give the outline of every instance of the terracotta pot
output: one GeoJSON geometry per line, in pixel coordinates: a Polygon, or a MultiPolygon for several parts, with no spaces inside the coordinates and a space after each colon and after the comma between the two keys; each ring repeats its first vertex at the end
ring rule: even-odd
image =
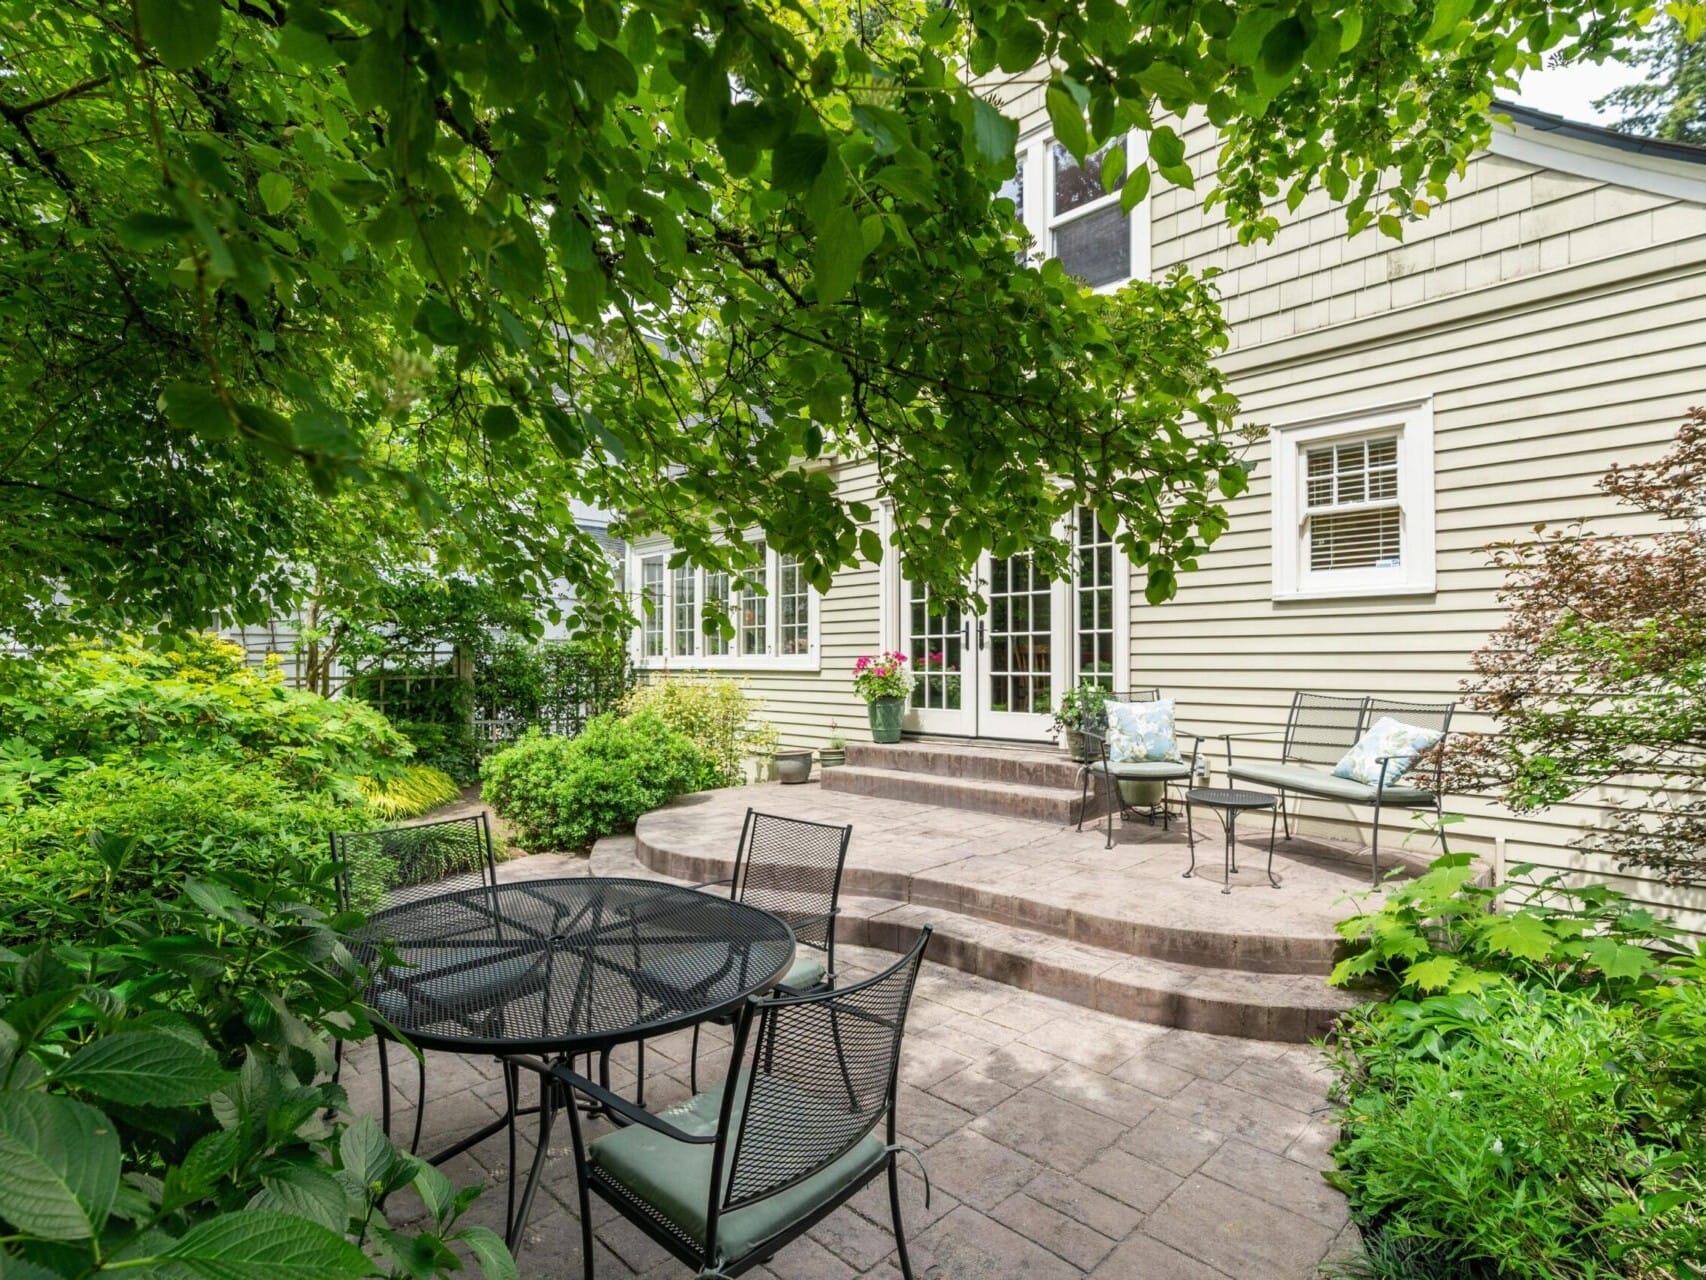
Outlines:
{"type": "Polygon", "coordinates": [[[890,744],[899,742],[904,711],[904,700],[897,697],[882,697],[874,700],[868,704],[869,720],[873,741],[877,743],[890,744]]]}

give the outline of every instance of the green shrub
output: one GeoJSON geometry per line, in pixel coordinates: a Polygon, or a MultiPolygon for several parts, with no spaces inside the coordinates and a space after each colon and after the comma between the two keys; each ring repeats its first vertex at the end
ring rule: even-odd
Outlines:
{"type": "Polygon", "coordinates": [[[169,763],[113,762],[82,770],[61,782],[57,797],[0,820],[0,943],[85,939],[115,915],[152,900],[162,886],[217,871],[237,871],[272,878],[281,890],[328,907],[332,903],[327,871],[329,832],[370,825],[357,794],[299,790],[269,761],[258,760],[235,768],[215,756],[188,756],[169,763]],[[135,846],[122,872],[115,873],[98,858],[92,839],[97,832],[130,841],[135,846]]]}
{"type": "Polygon", "coordinates": [[[1342,1019],[1333,1041],[1342,1127],[1335,1177],[1372,1246],[1349,1274],[1401,1280],[1700,1276],[1706,1264],[1706,951],[1683,952],[1671,929],[1605,886],[1570,888],[1553,879],[1531,887],[1531,899],[1511,911],[1492,911],[1494,890],[1469,884],[1465,859],[1447,856],[1423,878],[1392,888],[1380,908],[1348,919],[1340,930],[1359,949],[1334,972],[1337,982],[1384,981],[1392,994],[1342,1019]]]}
{"type": "Polygon", "coordinates": [[[622,702],[625,714],[653,714],[671,729],[690,738],[713,764],[717,776],[710,786],[731,786],[743,782],[746,757],[775,749],[776,737],[773,727],[757,717],[742,684],[730,678],[666,676],[634,688],[622,702]]]}
{"type": "Polygon", "coordinates": [[[47,793],[82,762],[141,759],[164,764],[191,755],[212,755],[235,763],[264,758],[300,787],[316,787],[383,773],[409,757],[410,745],[379,713],[357,701],[331,700],[287,686],[277,669],[245,666],[240,648],[207,634],[166,642],[150,643],[136,638],[69,646],[24,658],[0,658],[0,720],[10,736],[0,758],[0,803],[24,804],[47,793]],[[45,776],[35,760],[55,762],[45,776]]]}
{"type": "Polygon", "coordinates": [[[524,849],[582,849],[603,835],[630,829],[638,817],[681,793],[715,785],[719,776],[715,765],[688,737],[672,730],[653,714],[624,717],[609,715],[594,718],[577,738],[547,737],[535,730],[485,760],[483,798],[514,827],[524,849]]]}

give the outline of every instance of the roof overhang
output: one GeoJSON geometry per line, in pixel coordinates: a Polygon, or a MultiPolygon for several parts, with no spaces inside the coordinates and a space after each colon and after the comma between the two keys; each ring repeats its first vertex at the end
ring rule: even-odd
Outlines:
{"type": "Polygon", "coordinates": [[[1497,102],[1494,110],[1509,120],[1496,120],[1489,150],[1495,155],[1543,168],[1706,205],[1706,147],[1629,135],[1507,102],[1497,102]]]}

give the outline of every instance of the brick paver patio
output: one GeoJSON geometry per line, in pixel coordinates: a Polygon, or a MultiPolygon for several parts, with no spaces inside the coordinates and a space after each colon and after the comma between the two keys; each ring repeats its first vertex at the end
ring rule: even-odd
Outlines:
{"type": "MultiPolygon", "coordinates": [[[[926,965],[913,1007],[903,1061],[898,1123],[906,1141],[920,1152],[934,1187],[929,1208],[911,1160],[904,1166],[903,1205],[916,1274],[946,1280],[1093,1278],[1097,1280],[1298,1280],[1315,1275],[1321,1259],[1354,1245],[1342,1198],[1321,1179],[1333,1135],[1321,1056],[1314,1048],[1191,1033],[1126,1021],[939,966],[926,965]]],[[[753,1275],[808,1280],[898,1276],[881,1180],[753,1275]]],[[[519,1262],[525,1277],[578,1277],[581,1265],[571,1158],[560,1126],[519,1262]]],[[[432,1053],[424,1150],[431,1150],[491,1119],[501,1109],[502,1089],[492,1062],[432,1053]]],[[[687,1270],[595,1200],[598,1277],[686,1276],[687,1270]]],[[[454,1182],[487,1187],[469,1217],[501,1228],[507,1152],[501,1136],[445,1165],[454,1182]]],[[[648,1047],[647,1105],[657,1107],[686,1097],[686,1036],[682,1032],[648,1047]]],[[[355,1109],[378,1112],[378,1080],[371,1045],[349,1059],[345,1077],[355,1109]]],[[[508,875],[576,874],[585,860],[529,858],[505,866],[508,875]]],[[[727,1068],[726,1032],[712,1029],[701,1047],[701,1083],[727,1068]]],[[[892,961],[888,952],[846,947],[839,968],[852,977],[892,961]]],[[[622,1051],[614,1068],[617,1087],[631,1089],[633,1052],[622,1051]]],[[[401,1094],[413,1095],[411,1068],[396,1073],[401,1094]]],[[[406,1138],[413,1113],[403,1105],[396,1131],[406,1138]]],[[[522,1171],[534,1150],[523,1122],[522,1171]]]]}

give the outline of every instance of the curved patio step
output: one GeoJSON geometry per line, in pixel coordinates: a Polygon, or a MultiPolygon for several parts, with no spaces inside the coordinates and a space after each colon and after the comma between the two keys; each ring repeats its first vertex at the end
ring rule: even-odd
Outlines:
{"type": "MultiPolygon", "coordinates": [[[[850,763],[822,771],[821,785],[825,790],[909,802],[1048,823],[1059,826],[1076,825],[1082,802],[1078,785],[1039,784],[982,777],[931,773],[923,768],[890,768],[850,763]]],[[[1101,812],[1096,793],[1092,790],[1085,816],[1092,817],[1101,812]]]]}
{"type": "MultiPolygon", "coordinates": [[[[843,893],[934,909],[1107,950],[1112,953],[1187,966],[1276,975],[1326,975],[1343,947],[1327,918],[1295,916],[1282,892],[1275,892],[1258,915],[1233,916],[1219,896],[1192,890],[1202,882],[1181,880],[1183,849],[1166,851],[1168,872],[1149,884],[1143,895],[1113,895],[1090,884],[1078,888],[1065,876],[1061,883],[1011,878],[992,882],[984,861],[975,855],[948,861],[915,851],[908,870],[908,852],[860,838],[858,819],[843,876],[843,893]]],[[[639,863],[666,876],[697,884],[729,875],[743,810],[713,816],[691,796],[641,817],[635,829],[635,855],[639,863]]],[[[1218,841],[1200,850],[1209,880],[1220,878],[1218,841]]],[[[1140,833],[1146,843],[1166,838],[1157,827],[1140,833]]],[[[1248,869],[1252,885],[1260,880],[1259,862],[1248,869]]],[[[1099,836],[1087,832],[1084,838],[1100,849],[1099,836]]],[[[791,800],[807,788],[785,788],[791,800]]],[[[777,807],[754,797],[768,811],[777,807]]]]}
{"type": "MultiPolygon", "coordinates": [[[[843,894],[837,941],[903,953],[926,923],[936,929],[927,958],[933,962],[1076,1005],[1136,1021],[1208,1033],[1282,1042],[1305,1042],[1325,1034],[1339,1014],[1358,1003],[1354,997],[1330,987],[1314,974],[1264,973],[1175,962],[1131,954],[919,904],[843,894]]],[[[594,846],[591,869],[594,874],[670,879],[635,858],[636,844],[627,837],[610,837],[594,846]]]]}

